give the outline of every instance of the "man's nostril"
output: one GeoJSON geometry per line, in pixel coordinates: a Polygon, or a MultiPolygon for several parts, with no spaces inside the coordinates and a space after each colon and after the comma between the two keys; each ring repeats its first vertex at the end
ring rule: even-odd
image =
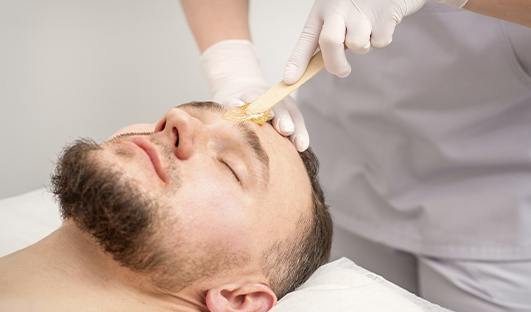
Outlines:
{"type": "Polygon", "coordinates": [[[176,138],[176,141],[175,146],[178,147],[179,141],[179,136],[178,132],[176,128],[173,128],[173,133],[176,138]]]}
{"type": "Polygon", "coordinates": [[[159,123],[156,128],[155,131],[156,132],[163,131],[165,129],[166,125],[166,120],[162,121],[159,121],[159,123]]]}

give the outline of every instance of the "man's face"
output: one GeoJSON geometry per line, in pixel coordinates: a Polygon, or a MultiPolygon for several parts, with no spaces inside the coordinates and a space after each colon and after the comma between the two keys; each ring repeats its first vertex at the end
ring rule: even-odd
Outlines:
{"type": "Polygon", "coordinates": [[[268,124],[263,125],[235,123],[221,119],[222,109],[213,105],[183,105],[168,112],[158,123],[129,126],[119,131],[99,149],[92,152],[100,167],[115,172],[120,172],[120,181],[137,187],[137,191],[156,204],[146,208],[160,210],[152,213],[158,216],[154,231],[162,248],[168,257],[182,258],[202,265],[189,270],[203,270],[202,275],[207,276],[214,273],[205,268],[219,263],[219,254],[257,264],[265,248],[276,242],[294,237],[302,225],[310,218],[311,196],[311,187],[304,165],[292,144],[285,138],[281,136],[268,124]]]}

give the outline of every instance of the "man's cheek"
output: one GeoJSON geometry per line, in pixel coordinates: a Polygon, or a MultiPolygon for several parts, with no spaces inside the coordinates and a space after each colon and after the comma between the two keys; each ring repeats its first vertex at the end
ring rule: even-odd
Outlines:
{"type": "Polygon", "coordinates": [[[204,204],[201,208],[201,216],[203,219],[203,226],[213,238],[222,237],[232,238],[246,234],[245,231],[250,226],[249,221],[248,210],[244,201],[233,193],[231,189],[221,185],[204,193],[200,195],[204,199],[204,204]]]}
{"type": "Polygon", "coordinates": [[[183,238],[189,237],[191,240],[212,241],[218,241],[218,243],[228,240],[237,241],[238,237],[248,235],[248,231],[252,227],[248,213],[247,204],[242,198],[241,193],[237,194],[231,187],[224,183],[211,181],[208,183],[193,183],[200,181],[199,179],[195,181],[188,179],[175,195],[172,199],[172,207],[170,213],[171,219],[176,220],[172,232],[181,232],[179,236],[183,238]]]}

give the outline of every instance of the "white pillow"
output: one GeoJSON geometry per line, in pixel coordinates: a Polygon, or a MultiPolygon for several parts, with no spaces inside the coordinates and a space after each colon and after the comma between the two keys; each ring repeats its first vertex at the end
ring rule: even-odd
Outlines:
{"type": "Polygon", "coordinates": [[[54,203],[52,195],[43,188],[18,196],[2,199],[0,201],[0,258],[35,243],[48,235],[60,226],[62,222],[57,204],[54,203]]]}
{"type": "Polygon", "coordinates": [[[429,302],[417,296],[371,272],[360,267],[347,258],[342,258],[321,267],[301,286],[281,299],[271,312],[320,312],[324,311],[359,312],[428,312],[448,312],[449,310],[429,302]]]}

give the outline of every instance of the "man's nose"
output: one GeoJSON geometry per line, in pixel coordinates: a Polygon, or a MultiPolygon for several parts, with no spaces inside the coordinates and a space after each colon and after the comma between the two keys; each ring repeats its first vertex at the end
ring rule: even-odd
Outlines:
{"type": "Polygon", "coordinates": [[[201,145],[203,145],[207,142],[204,142],[206,129],[203,123],[183,110],[178,108],[174,108],[164,115],[156,124],[154,138],[169,147],[177,158],[182,160],[186,160],[193,156],[193,155],[201,145]]]}

